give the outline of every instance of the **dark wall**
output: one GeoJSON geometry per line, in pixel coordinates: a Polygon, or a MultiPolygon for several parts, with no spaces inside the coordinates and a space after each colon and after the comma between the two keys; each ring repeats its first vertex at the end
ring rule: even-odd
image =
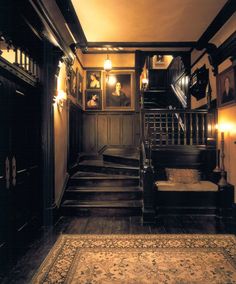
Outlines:
{"type": "Polygon", "coordinates": [[[134,112],[85,112],[83,116],[83,143],[82,148],[84,152],[90,152],[97,153],[102,150],[106,146],[135,146],[139,145],[139,114],[134,112]]]}

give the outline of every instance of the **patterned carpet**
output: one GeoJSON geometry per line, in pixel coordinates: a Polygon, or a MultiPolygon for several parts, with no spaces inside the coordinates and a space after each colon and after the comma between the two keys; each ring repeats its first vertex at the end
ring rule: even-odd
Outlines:
{"type": "Polygon", "coordinates": [[[120,283],[124,284],[163,283],[169,284],[173,283],[184,284],[208,284],[212,283],[225,284],[229,284],[236,283],[236,237],[232,235],[62,235],[56,243],[32,280],[32,283],[66,283],[80,284],[84,283],[89,284],[96,283],[113,284],[120,283]]]}

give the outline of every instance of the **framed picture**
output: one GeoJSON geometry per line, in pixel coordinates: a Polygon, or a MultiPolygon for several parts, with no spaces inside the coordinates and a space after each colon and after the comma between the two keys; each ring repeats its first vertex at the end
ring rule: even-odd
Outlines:
{"type": "Polygon", "coordinates": [[[231,66],[225,70],[219,74],[218,73],[217,80],[217,97],[218,107],[223,107],[221,106],[229,105],[236,102],[236,82],[235,75],[236,77],[235,67],[231,66]]]}
{"type": "Polygon", "coordinates": [[[70,81],[70,93],[73,97],[77,98],[77,74],[75,74],[79,71],[76,69],[76,72],[72,69],[71,68],[70,81]]]}
{"type": "Polygon", "coordinates": [[[82,97],[83,99],[83,79],[82,75],[78,72],[77,73],[77,90],[78,102],[81,106],[83,102],[82,97]]]}
{"type": "Polygon", "coordinates": [[[86,74],[86,88],[89,89],[101,89],[101,71],[87,71],[86,74]]]}
{"type": "Polygon", "coordinates": [[[102,94],[101,90],[86,90],[85,99],[85,110],[101,110],[102,103],[102,99],[101,94],[102,94]]]}
{"type": "Polygon", "coordinates": [[[111,73],[110,73],[108,78],[105,78],[104,87],[105,85],[104,107],[105,110],[116,110],[127,111],[134,110],[134,73],[132,72],[113,72],[111,73]]]}

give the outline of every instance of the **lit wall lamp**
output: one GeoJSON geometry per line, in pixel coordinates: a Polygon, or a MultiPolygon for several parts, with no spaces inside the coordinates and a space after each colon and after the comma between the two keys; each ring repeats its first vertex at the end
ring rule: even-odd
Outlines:
{"type": "Polygon", "coordinates": [[[104,61],[104,70],[106,73],[107,80],[109,80],[109,73],[112,69],[112,62],[109,58],[109,56],[107,53],[107,57],[104,61]]]}
{"type": "Polygon", "coordinates": [[[149,80],[147,78],[143,78],[142,81],[142,90],[146,90],[148,86],[149,80]]]}
{"type": "Polygon", "coordinates": [[[232,127],[228,124],[221,124],[219,127],[219,129],[221,133],[221,138],[220,142],[221,146],[220,151],[221,165],[220,169],[221,177],[218,183],[218,185],[222,186],[226,186],[227,184],[225,168],[224,162],[225,154],[224,150],[225,142],[225,132],[229,132],[231,128],[232,127]]]}
{"type": "Polygon", "coordinates": [[[56,96],[54,96],[54,104],[57,105],[59,111],[61,111],[63,109],[64,103],[67,99],[67,94],[62,90],[58,90],[56,96]]]}

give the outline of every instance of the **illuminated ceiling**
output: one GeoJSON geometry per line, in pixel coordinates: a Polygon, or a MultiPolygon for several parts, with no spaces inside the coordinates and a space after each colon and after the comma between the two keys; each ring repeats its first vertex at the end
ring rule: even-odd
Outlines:
{"type": "Polygon", "coordinates": [[[117,0],[71,0],[88,42],[186,42],[197,41],[201,36],[227,1],[228,0],[117,0]]]}

